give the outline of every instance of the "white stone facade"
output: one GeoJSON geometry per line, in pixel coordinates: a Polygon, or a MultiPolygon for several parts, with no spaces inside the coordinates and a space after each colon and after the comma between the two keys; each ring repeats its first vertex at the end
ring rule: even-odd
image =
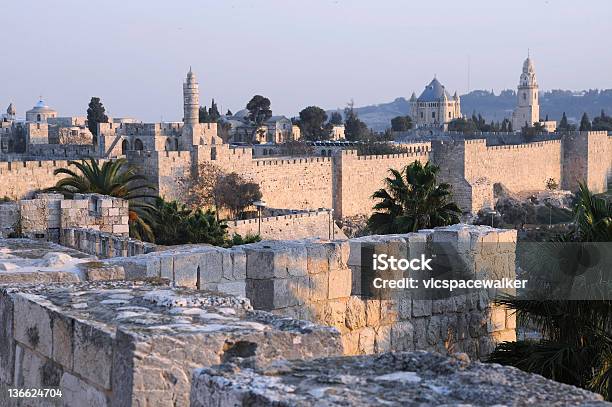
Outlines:
{"type": "Polygon", "coordinates": [[[517,107],[514,111],[512,117],[512,126],[515,132],[526,126],[531,128],[535,123],[540,121],[539,103],[538,94],[538,85],[533,62],[529,57],[524,61],[523,68],[518,87],[517,98],[518,98],[517,107]]]}
{"type": "Polygon", "coordinates": [[[460,98],[456,93],[451,97],[442,84],[435,77],[425,88],[425,89],[418,98],[413,94],[410,100],[411,110],[410,115],[417,128],[429,127],[433,127],[446,129],[449,122],[454,119],[462,117],[460,103],[460,98]]]}

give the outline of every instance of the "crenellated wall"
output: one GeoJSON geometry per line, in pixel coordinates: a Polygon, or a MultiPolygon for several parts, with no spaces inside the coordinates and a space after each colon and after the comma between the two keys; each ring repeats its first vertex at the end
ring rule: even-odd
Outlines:
{"type": "Polygon", "coordinates": [[[43,189],[53,186],[62,176],[55,176],[53,173],[55,169],[68,167],[68,162],[64,160],[51,160],[47,161],[26,161],[0,162],[0,197],[8,197],[12,199],[21,199],[30,196],[37,191],[43,189]]]}

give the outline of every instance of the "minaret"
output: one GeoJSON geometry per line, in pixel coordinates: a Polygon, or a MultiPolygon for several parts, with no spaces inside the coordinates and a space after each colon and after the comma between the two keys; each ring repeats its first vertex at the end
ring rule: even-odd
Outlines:
{"type": "Polygon", "coordinates": [[[531,128],[535,122],[540,122],[539,113],[538,86],[533,63],[529,56],[528,56],[523,65],[523,69],[519,82],[517,95],[518,99],[517,107],[513,113],[512,122],[514,131],[519,131],[526,125],[531,128]]]}
{"type": "Polygon", "coordinates": [[[199,122],[199,86],[196,78],[190,67],[190,69],[187,75],[186,80],[183,85],[184,109],[184,117],[183,119],[184,125],[197,125],[199,122]]]}

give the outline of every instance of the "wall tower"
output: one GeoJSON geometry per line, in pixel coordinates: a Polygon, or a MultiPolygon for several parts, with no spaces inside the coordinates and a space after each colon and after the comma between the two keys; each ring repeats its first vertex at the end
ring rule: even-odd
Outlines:
{"type": "Polygon", "coordinates": [[[512,117],[512,126],[515,131],[519,131],[526,125],[531,128],[535,122],[540,122],[539,113],[538,86],[533,63],[529,56],[528,56],[523,65],[523,68],[518,87],[517,98],[518,98],[517,107],[514,111],[512,117]]]}
{"type": "Polygon", "coordinates": [[[199,86],[195,75],[190,68],[189,72],[187,74],[186,80],[183,85],[184,109],[184,116],[183,121],[185,125],[197,125],[199,122],[199,86]]]}

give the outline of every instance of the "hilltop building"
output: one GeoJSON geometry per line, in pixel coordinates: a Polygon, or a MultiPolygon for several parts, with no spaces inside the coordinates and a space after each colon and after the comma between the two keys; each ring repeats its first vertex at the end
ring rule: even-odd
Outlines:
{"type": "Polygon", "coordinates": [[[451,97],[442,84],[435,77],[425,88],[418,99],[414,93],[410,99],[411,111],[410,115],[417,128],[429,127],[442,128],[446,130],[448,123],[452,120],[461,117],[460,98],[456,93],[451,97]]]}

